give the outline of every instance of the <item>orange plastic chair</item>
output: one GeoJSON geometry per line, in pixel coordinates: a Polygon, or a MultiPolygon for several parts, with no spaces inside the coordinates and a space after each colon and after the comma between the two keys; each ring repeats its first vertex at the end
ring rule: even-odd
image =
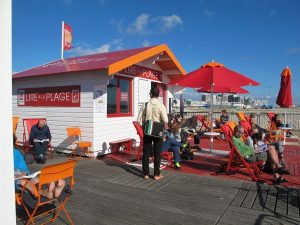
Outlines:
{"type": "MultiPolygon", "coordinates": [[[[31,128],[38,123],[39,120],[45,120],[47,124],[46,118],[26,118],[24,119],[23,120],[23,149],[27,154],[32,149],[33,145],[30,144],[29,139],[31,128]]],[[[51,149],[51,144],[49,143],[47,147],[47,150],[50,154],[51,159],[53,159],[53,152],[51,149]]]]}
{"type": "Polygon", "coordinates": [[[249,121],[249,118],[246,116],[244,112],[236,112],[236,115],[240,122],[241,121],[249,121]]]}
{"type": "Polygon", "coordinates": [[[26,187],[31,184],[28,180],[24,186],[19,194],[16,194],[16,202],[21,203],[25,210],[27,217],[26,224],[35,224],[34,218],[40,217],[44,215],[48,215],[52,212],[54,213],[52,219],[42,224],[50,222],[54,222],[63,210],[70,224],[74,224],[66,208],[66,204],[72,194],[69,192],[73,190],[74,182],[74,171],[76,160],[68,161],[43,167],[39,176],[39,182],[37,186],[30,185],[34,193],[32,193],[34,202],[31,202],[29,205],[25,200],[29,194],[26,187]],[[70,180],[69,185],[70,187],[68,193],[66,192],[62,193],[60,197],[51,199],[46,198],[40,195],[40,190],[42,190],[43,185],[48,185],[52,182],[58,181],[59,179],[66,180],[64,181],[70,180]]]}
{"type": "MultiPolygon", "coordinates": [[[[139,125],[137,121],[133,121],[133,124],[140,138],[140,142],[139,149],[138,149],[136,161],[139,161],[140,159],[141,154],[143,150],[143,143],[144,133],[143,128],[139,125]]],[[[173,164],[172,159],[173,161],[173,157],[171,152],[166,151],[161,153],[161,156],[168,161],[169,166],[171,166],[173,164]]]]}
{"type": "MultiPolygon", "coordinates": [[[[91,148],[93,144],[91,143],[93,142],[83,141],[82,140],[81,133],[81,129],[78,127],[74,127],[76,128],[67,128],[68,138],[68,146],[70,146],[72,151],[69,158],[71,158],[74,156],[76,159],[77,157],[76,153],[77,149],[83,150],[81,151],[85,154],[84,155],[88,156],[88,158],[93,157],[93,151],[90,151],[89,148],[91,148]]],[[[81,158],[81,155],[80,156],[81,158]]]]}
{"type": "Polygon", "coordinates": [[[228,141],[229,145],[231,149],[229,156],[229,159],[226,166],[226,172],[228,172],[232,170],[234,161],[237,162],[237,160],[245,167],[248,172],[250,176],[255,182],[259,180],[259,178],[257,178],[261,175],[261,171],[258,165],[262,164],[262,161],[251,163],[246,162],[242,155],[239,152],[235,146],[232,140],[233,132],[228,124],[225,124],[221,126],[221,130],[222,129],[227,141],[228,141]]]}

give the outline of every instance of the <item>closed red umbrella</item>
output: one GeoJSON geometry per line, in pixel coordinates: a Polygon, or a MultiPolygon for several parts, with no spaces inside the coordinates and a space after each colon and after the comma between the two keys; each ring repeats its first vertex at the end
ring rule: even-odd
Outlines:
{"type": "MultiPolygon", "coordinates": [[[[280,89],[277,98],[276,102],[280,107],[287,108],[291,107],[293,103],[292,102],[292,75],[291,70],[287,67],[282,71],[281,76],[281,80],[280,89]]],[[[285,111],[284,124],[286,124],[287,123],[286,118],[286,109],[285,111]]],[[[285,143],[285,140],[284,141],[285,143]]]]}
{"type": "Polygon", "coordinates": [[[287,108],[291,107],[293,103],[292,102],[292,81],[291,77],[292,75],[291,70],[287,67],[282,71],[281,76],[281,83],[279,92],[277,98],[276,102],[280,107],[287,108]]]}
{"type": "Polygon", "coordinates": [[[213,84],[217,86],[229,87],[236,86],[244,86],[251,85],[255,86],[259,85],[259,83],[241,74],[227,68],[222,64],[215,62],[210,62],[210,63],[203,65],[198,69],[187,74],[178,79],[176,79],[169,83],[171,85],[177,85],[185,87],[198,88],[210,86],[213,84]]]}

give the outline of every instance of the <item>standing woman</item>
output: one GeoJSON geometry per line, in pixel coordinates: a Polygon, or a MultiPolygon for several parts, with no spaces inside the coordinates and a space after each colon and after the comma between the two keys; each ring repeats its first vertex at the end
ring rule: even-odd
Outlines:
{"type": "MultiPolygon", "coordinates": [[[[137,120],[140,125],[144,126],[146,120],[151,120],[155,122],[159,122],[164,124],[165,129],[167,129],[168,119],[167,112],[165,106],[158,100],[159,94],[159,88],[152,88],[150,92],[150,96],[151,98],[149,102],[142,106],[139,112],[137,120]]],[[[157,180],[161,179],[163,177],[160,173],[160,168],[161,158],[160,154],[163,142],[163,137],[155,137],[144,134],[143,147],[143,156],[142,160],[143,170],[143,174],[145,179],[149,179],[149,156],[153,148],[154,160],[154,179],[157,180]]]]}

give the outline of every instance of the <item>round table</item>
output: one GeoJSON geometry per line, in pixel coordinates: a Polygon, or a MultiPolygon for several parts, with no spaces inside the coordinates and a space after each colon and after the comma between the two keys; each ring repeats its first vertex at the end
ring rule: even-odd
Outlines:
{"type": "Polygon", "coordinates": [[[211,141],[210,148],[210,153],[212,153],[213,147],[213,138],[220,135],[220,133],[214,132],[206,132],[203,134],[210,137],[210,143],[211,141]]]}

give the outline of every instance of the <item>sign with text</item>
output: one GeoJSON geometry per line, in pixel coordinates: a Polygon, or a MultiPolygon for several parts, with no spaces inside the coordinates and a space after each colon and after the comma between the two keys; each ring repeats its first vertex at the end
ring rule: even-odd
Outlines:
{"type": "Polygon", "coordinates": [[[127,75],[130,75],[135,76],[152,80],[161,81],[162,81],[162,72],[160,71],[145,67],[137,65],[132,65],[120,71],[120,73],[127,75]]]}
{"type": "Polygon", "coordinates": [[[81,94],[80,84],[75,86],[64,86],[52,87],[32,88],[18,89],[18,106],[36,106],[67,107],[80,107],[80,92],[81,94]]]}

